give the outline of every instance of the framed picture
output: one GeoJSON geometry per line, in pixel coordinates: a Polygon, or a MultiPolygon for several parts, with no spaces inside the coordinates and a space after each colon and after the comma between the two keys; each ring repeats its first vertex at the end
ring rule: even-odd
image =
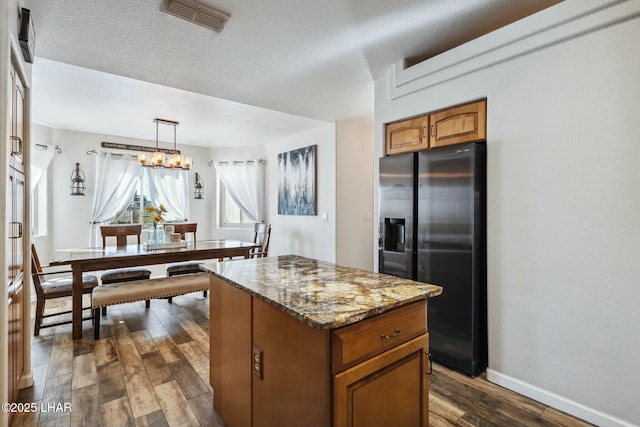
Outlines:
{"type": "Polygon", "coordinates": [[[307,147],[298,149],[283,153],[278,154],[278,214],[285,215],[316,215],[316,155],[317,145],[312,145],[307,147]]]}

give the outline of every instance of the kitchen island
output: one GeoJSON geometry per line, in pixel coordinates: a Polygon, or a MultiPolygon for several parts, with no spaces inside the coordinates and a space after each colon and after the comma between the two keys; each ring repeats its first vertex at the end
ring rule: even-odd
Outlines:
{"type": "Polygon", "coordinates": [[[441,287],[292,255],[283,256],[205,264],[204,268],[211,273],[210,332],[211,338],[210,379],[214,392],[214,408],[227,426],[321,426],[428,425],[428,337],[426,321],[427,297],[440,295],[441,287]]]}

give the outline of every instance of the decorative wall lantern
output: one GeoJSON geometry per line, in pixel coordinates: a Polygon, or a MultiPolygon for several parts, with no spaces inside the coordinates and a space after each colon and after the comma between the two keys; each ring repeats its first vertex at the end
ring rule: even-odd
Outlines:
{"type": "Polygon", "coordinates": [[[84,173],[79,167],[79,163],[76,162],[74,171],[72,171],[71,178],[72,183],[70,188],[71,190],[71,195],[76,196],[85,196],[84,192],[86,188],[84,184],[86,179],[84,173]]]}
{"type": "Polygon", "coordinates": [[[194,193],[194,198],[197,199],[203,199],[204,188],[204,184],[199,174],[197,172],[195,176],[194,193]]]}

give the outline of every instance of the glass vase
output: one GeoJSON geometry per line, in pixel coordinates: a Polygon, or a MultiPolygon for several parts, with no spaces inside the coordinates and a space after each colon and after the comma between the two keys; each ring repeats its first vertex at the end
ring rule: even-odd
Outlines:
{"type": "Polygon", "coordinates": [[[149,232],[148,242],[151,244],[156,244],[163,243],[164,241],[164,232],[163,227],[154,222],[153,227],[149,232]]]}
{"type": "Polygon", "coordinates": [[[158,224],[154,227],[155,239],[155,243],[159,244],[164,243],[164,233],[163,226],[158,224]]]}

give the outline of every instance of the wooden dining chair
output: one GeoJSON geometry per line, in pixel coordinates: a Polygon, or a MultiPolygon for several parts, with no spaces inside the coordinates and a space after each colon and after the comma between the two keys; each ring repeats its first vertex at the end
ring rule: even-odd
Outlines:
{"type": "MultiPolygon", "coordinates": [[[[204,263],[201,261],[184,261],[180,262],[170,263],[166,265],[166,272],[168,277],[180,275],[201,273],[202,271],[199,267],[204,263]]],[[[190,235],[191,240],[195,242],[196,241],[197,223],[178,223],[172,224],[174,227],[174,233],[180,234],[181,241],[187,240],[187,236],[190,235]]],[[[203,291],[203,296],[207,297],[207,291],[203,291]]],[[[168,302],[172,303],[172,298],[168,298],[168,302]]]]}
{"type": "MultiPolygon", "coordinates": [[[[104,250],[107,246],[107,238],[115,237],[116,241],[116,247],[122,247],[127,246],[128,236],[137,236],[137,244],[141,243],[142,224],[136,225],[106,225],[100,227],[102,238],[102,246],[104,250]]],[[[139,280],[149,279],[151,274],[149,269],[142,267],[130,267],[126,268],[108,269],[103,272],[100,278],[102,284],[108,284],[139,280]]],[[[106,307],[102,308],[102,315],[106,315],[106,307]]]]}
{"type": "MultiPolygon", "coordinates": [[[[72,297],[72,291],[73,277],[69,275],[58,277],[53,277],[44,281],[45,276],[51,276],[58,275],[62,273],[71,273],[71,270],[57,271],[43,271],[43,268],[48,268],[48,266],[41,266],[35,246],[31,244],[31,267],[32,279],[36,294],[36,314],[34,326],[34,336],[38,336],[41,329],[71,323],[72,319],[64,320],[51,323],[43,323],[45,317],[46,318],[72,313],[72,310],[63,311],[44,314],[46,301],[58,298],[68,297],[72,297]]],[[[91,294],[92,290],[99,284],[96,276],[87,274],[82,274],[82,294],[91,294]]],[[[87,307],[83,306],[82,310],[91,310],[91,303],[87,307]]],[[[92,320],[91,316],[81,318],[83,320],[92,320]]]]}
{"type": "Polygon", "coordinates": [[[256,223],[254,227],[254,236],[253,243],[261,245],[259,248],[254,248],[251,253],[251,258],[267,257],[269,245],[271,230],[271,225],[263,223],[256,223]]]}
{"type": "Polygon", "coordinates": [[[100,227],[102,239],[102,244],[103,250],[107,245],[107,237],[116,237],[116,247],[123,247],[127,245],[129,236],[137,236],[137,243],[140,244],[141,242],[142,224],[133,224],[131,225],[104,225],[100,227]]]}
{"type": "MultiPolygon", "coordinates": [[[[269,244],[271,231],[271,225],[260,222],[261,223],[255,223],[254,228],[253,239],[253,243],[260,246],[259,247],[253,248],[250,253],[250,258],[266,257],[268,253],[269,244]]],[[[224,261],[224,258],[219,258],[218,261],[224,261]]],[[[230,256],[228,259],[232,259],[230,256]]]]}

